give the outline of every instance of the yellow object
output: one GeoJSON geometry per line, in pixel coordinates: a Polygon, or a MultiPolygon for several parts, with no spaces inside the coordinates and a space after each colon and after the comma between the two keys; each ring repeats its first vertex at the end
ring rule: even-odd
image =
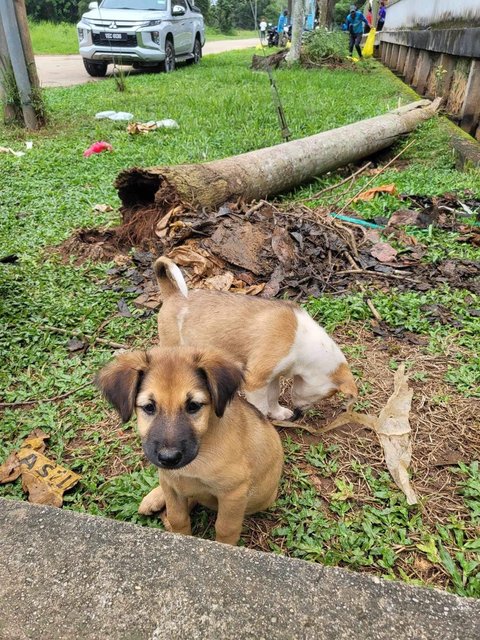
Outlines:
{"type": "Polygon", "coordinates": [[[80,480],[81,476],[49,459],[43,453],[46,447],[45,441],[50,436],[37,428],[25,439],[19,451],[12,452],[4,464],[0,466],[0,484],[15,481],[21,474],[23,490],[27,492],[29,501],[38,504],[44,504],[61,507],[63,502],[63,493],[72,487],[80,480]]]}
{"type": "Polygon", "coordinates": [[[362,50],[362,53],[364,57],[369,57],[373,56],[374,50],[374,45],[376,30],[375,28],[371,28],[370,32],[368,33],[366,41],[364,46],[362,50]]]}

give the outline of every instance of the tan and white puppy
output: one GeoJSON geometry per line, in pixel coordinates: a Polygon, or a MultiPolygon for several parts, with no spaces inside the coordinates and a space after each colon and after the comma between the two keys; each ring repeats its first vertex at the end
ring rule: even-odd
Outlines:
{"type": "Polygon", "coordinates": [[[351,396],[357,396],[357,387],[344,355],[332,338],[302,309],[293,303],[205,290],[189,290],[178,266],[168,258],[160,257],[155,262],[154,269],[161,292],[163,304],[158,316],[159,343],[166,346],[187,345],[214,347],[227,353],[246,368],[244,389],[247,399],[265,415],[278,420],[285,420],[292,417],[292,411],[278,404],[281,377],[293,378],[292,397],[294,408],[301,410],[339,391],[351,396]]]}
{"type": "Polygon", "coordinates": [[[236,393],[243,380],[242,369],[220,353],[185,347],[178,347],[123,353],[103,369],[96,378],[99,388],[125,421],[135,412],[145,455],[159,470],[160,486],[152,490],[142,501],[138,512],[149,515],[166,507],[166,520],[172,532],[191,535],[189,510],[196,502],[218,511],[215,525],[217,541],[236,545],[240,536],[244,516],[268,508],[275,501],[283,464],[283,452],[279,436],[273,427],[260,412],[236,393]]]}

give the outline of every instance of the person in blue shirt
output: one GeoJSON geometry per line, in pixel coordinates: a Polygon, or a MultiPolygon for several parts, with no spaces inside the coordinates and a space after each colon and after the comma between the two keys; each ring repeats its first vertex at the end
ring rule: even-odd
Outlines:
{"type": "Polygon", "coordinates": [[[283,33],[284,27],[288,25],[289,21],[288,15],[288,10],[285,10],[280,14],[278,23],[277,30],[279,34],[283,33]]]}
{"type": "Polygon", "coordinates": [[[368,26],[368,22],[362,12],[356,9],[355,5],[352,5],[350,12],[345,21],[348,31],[350,35],[349,50],[350,55],[352,56],[354,45],[358,54],[359,58],[363,58],[360,45],[364,30],[364,23],[368,26]]]}

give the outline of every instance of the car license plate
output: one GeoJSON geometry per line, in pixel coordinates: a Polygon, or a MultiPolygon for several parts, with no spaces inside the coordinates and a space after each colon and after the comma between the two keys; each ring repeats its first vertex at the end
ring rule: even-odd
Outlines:
{"type": "Polygon", "coordinates": [[[113,33],[109,32],[106,32],[103,34],[106,40],[126,40],[128,39],[128,35],[124,33],[116,33],[118,32],[113,33]]]}

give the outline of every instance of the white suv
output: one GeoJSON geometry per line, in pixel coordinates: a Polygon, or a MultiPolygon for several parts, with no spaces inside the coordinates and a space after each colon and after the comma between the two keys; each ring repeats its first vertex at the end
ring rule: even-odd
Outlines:
{"type": "Polygon", "coordinates": [[[131,64],[135,67],[144,67],[162,65],[166,72],[174,71],[176,61],[199,63],[205,41],[204,20],[200,10],[195,7],[192,0],[104,0],[100,2],[90,2],[89,11],[83,15],[77,26],[80,52],[86,69],[91,76],[104,77],[109,63],[131,64]]]}

